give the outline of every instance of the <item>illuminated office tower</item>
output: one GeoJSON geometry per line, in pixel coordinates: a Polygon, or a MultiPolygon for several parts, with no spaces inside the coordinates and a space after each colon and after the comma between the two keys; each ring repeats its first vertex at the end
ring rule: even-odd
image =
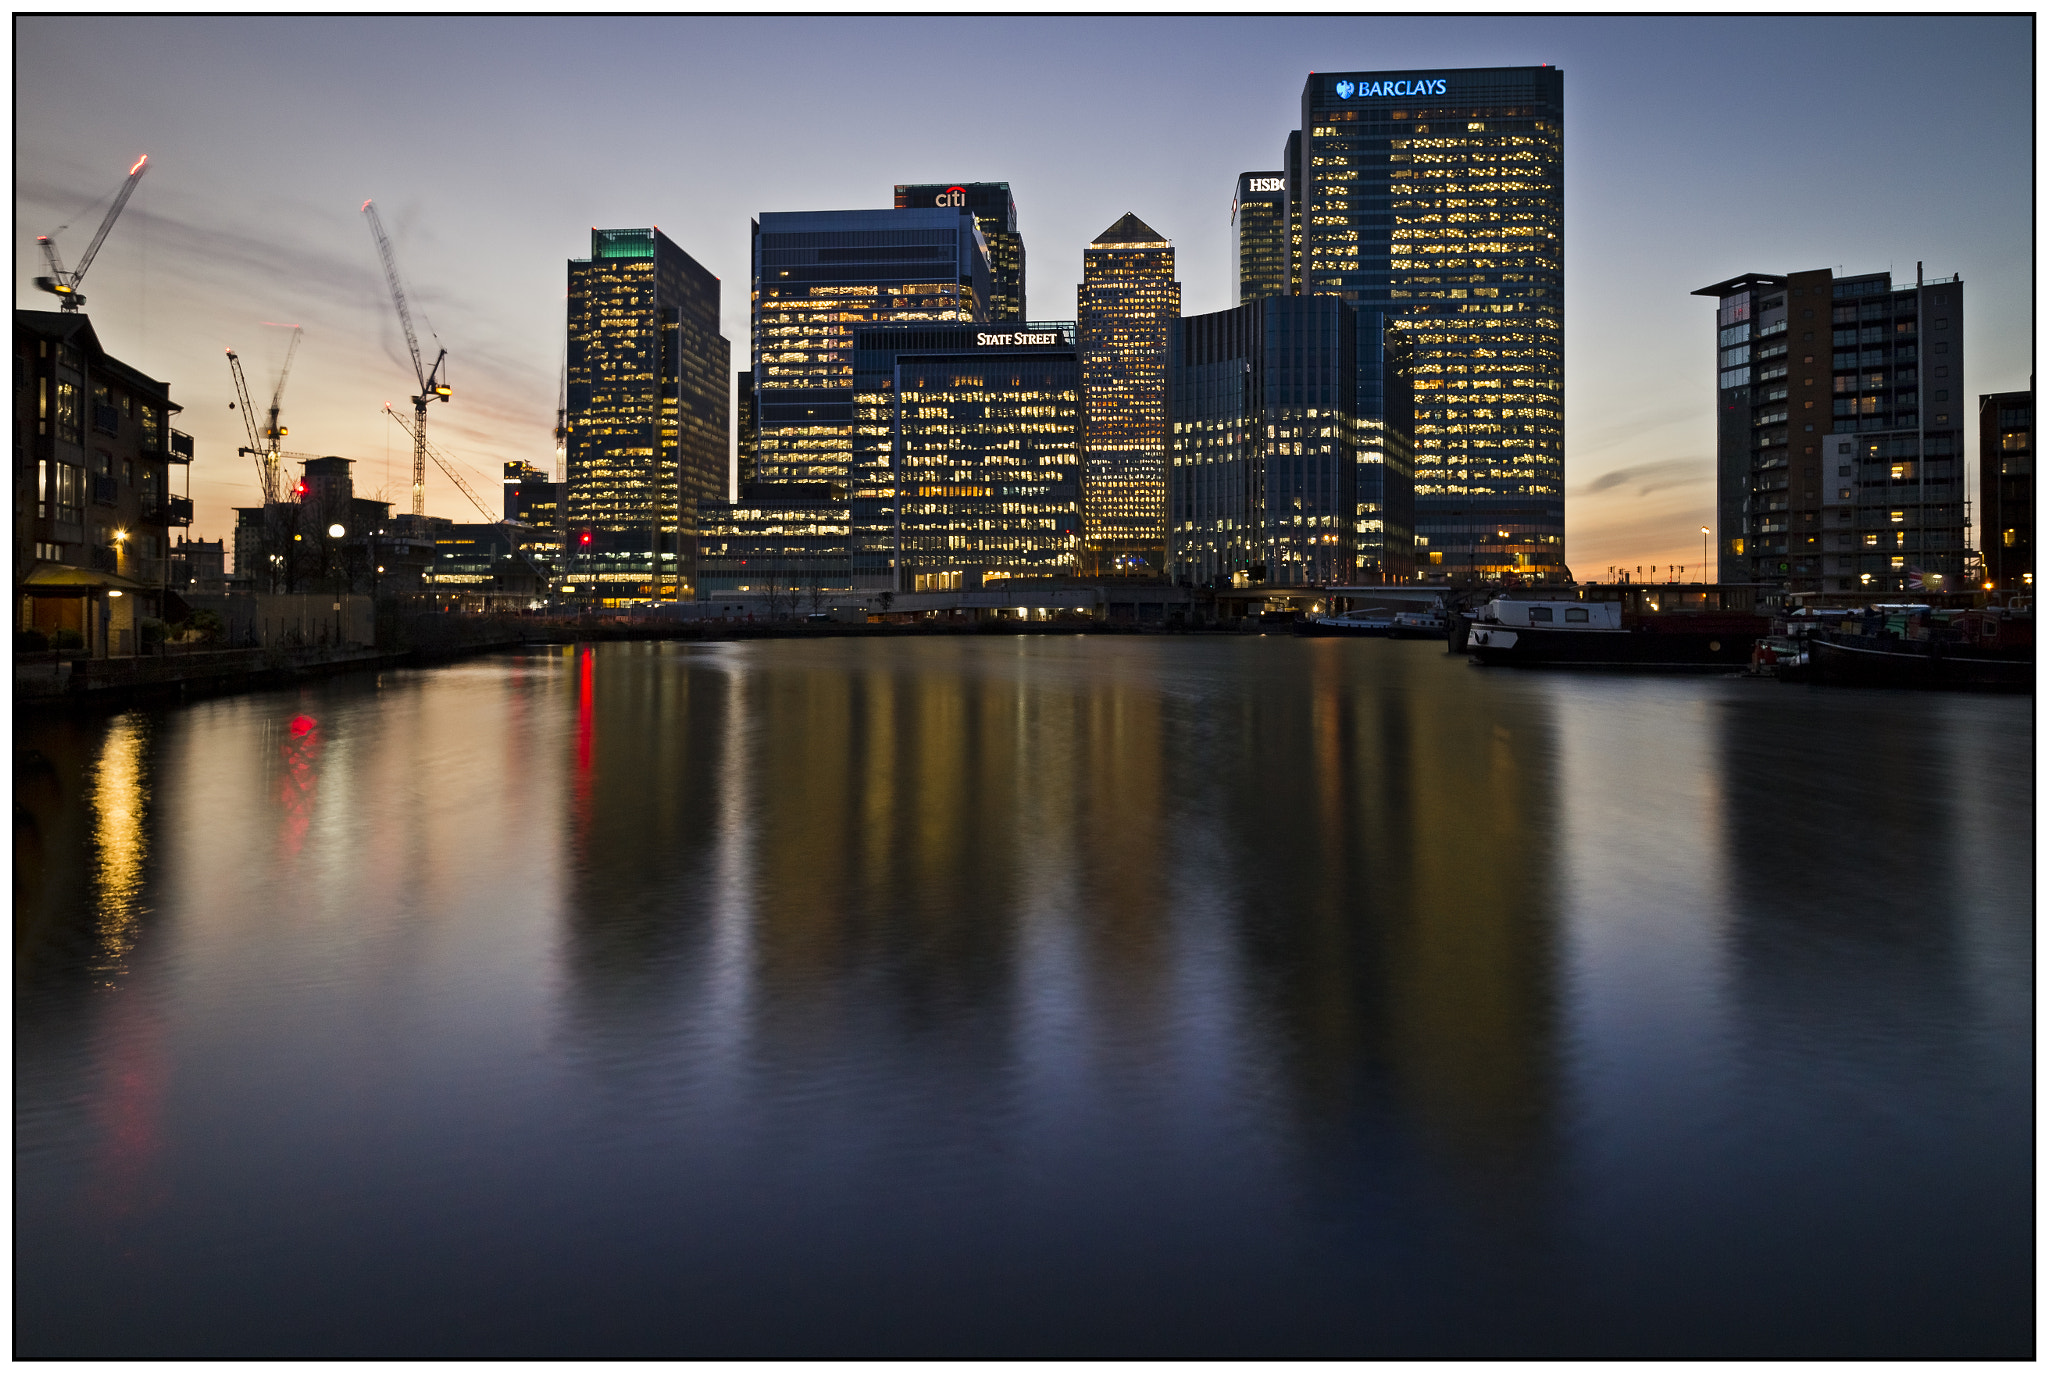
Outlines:
{"type": "Polygon", "coordinates": [[[1181,584],[1294,586],[1408,581],[1414,571],[1405,336],[1378,312],[1357,310],[1338,298],[1275,295],[1227,310],[1174,321],[1170,354],[1172,577],[1181,584]]]}
{"type": "Polygon", "coordinates": [[[1286,183],[1283,172],[1246,172],[1239,175],[1231,212],[1236,270],[1236,303],[1240,304],[1268,296],[1290,294],[1286,183]]]}
{"type": "Polygon", "coordinates": [[[592,230],[591,257],[568,262],[568,521],[573,553],[568,581],[577,593],[606,601],[673,598],[689,593],[701,505],[726,494],[730,413],[730,347],[719,333],[719,280],[662,234],[651,229],[592,230]]]}
{"type": "Polygon", "coordinates": [[[756,420],[753,391],[753,373],[749,369],[736,373],[736,457],[737,479],[742,487],[756,480],[756,470],[758,461],[756,420]]]}
{"type": "Polygon", "coordinates": [[[897,488],[898,591],[975,590],[1015,580],[1070,576],[1076,571],[1080,536],[1080,364],[1070,337],[1056,330],[1033,331],[978,332],[971,347],[939,352],[906,352],[895,355],[891,412],[897,488]]]}
{"type": "Polygon", "coordinates": [[[1314,73],[1302,92],[1300,175],[1291,182],[1291,217],[1302,223],[1301,292],[1338,295],[1365,309],[1386,311],[1412,333],[1414,348],[1417,554],[1425,573],[1447,578],[1554,577],[1564,572],[1563,417],[1563,237],[1562,74],[1547,67],[1314,73]]]}
{"type": "Polygon", "coordinates": [[[753,330],[757,479],[766,483],[848,483],[851,468],[854,329],[864,326],[913,321],[988,322],[988,253],[972,211],[958,207],[914,209],[771,213],[760,216],[754,236],[753,330]]]}
{"type": "Polygon", "coordinates": [[[894,323],[987,323],[990,286],[987,249],[972,209],[946,207],[763,214],[754,226],[753,279],[752,463],[738,500],[709,507],[705,519],[719,550],[718,590],[752,587],[762,565],[798,568],[803,578],[834,591],[854,586],[852,551],[856,536],[874,542],[877,523],[893,524],[892,492],[857,484],[854,335],[861,328],[894,323]]]}
{"type": "Polygon", "coordinates": [[[1287,294],[1303,294],[1302,261],[1304,234],[1304,216],[1301,209],[1302,184],[1301,135],[1298,129],[1289,135],[1283,154],[1286,231],[1287,235],[1287,294]]]}
{"type": "Polygon", "coordinates": [[[969,183],[896,184],[895,205],[897,209],[932,207],[963,207],[973,211],[987,247],[991,283],[988,318],[992,322],[1022,322],[1026,319],[1025,251],[1018,224],[1017,208],[1008,183],[969,183]]]}
{"type": "Polygon", "coordinates": [[[1182,302],[1171,243],[1128,212],[1085,248],[1083,280],[1079,288],[1077,326],[1084,400],[1083,569],[1091,576],[1165,576],[1168,425],[1166,385],[1168,334],[1182,302]]]}

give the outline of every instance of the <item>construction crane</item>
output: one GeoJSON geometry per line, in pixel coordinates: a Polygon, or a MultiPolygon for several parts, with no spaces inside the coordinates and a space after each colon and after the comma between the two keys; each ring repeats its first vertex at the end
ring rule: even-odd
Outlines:
{"type": "Polygon", "coordinates": [[[424,364],[392,247],[371,200],[366,199],[361,208],[376,242],[391,294],[400,319],[420,390],[412,398],[415,414],[414,425],[407,429],[414,439],[412,495],[412,512],[416,517],[425,515],[426,427],[426,407],[431,400],[448,401],[452,392],[443,375],[447,355],[445,347],[440,349],[431,369],[424,364]]]}
{"type": "Polygon", "coordinates": [[[482,514],[487,522],[503,523],[501,515],[493,513],[455,469],[453,463],[439,451],[426,442],[423,430],[407,425],[404,419],[388,404],[383,409],[415,442],[415,452],[430,455],[444,473],[482,514]]]}
{"type": "Polygon", "coordinates": [[[96,233],[75,268],[69,271],[64,268],[51,235],[38,236],[48,274],[33,279],[37,287],[58,296],[63,311],[76,311],[84,305],[85,299],[78,291],[79,285],[147,167],[148,157],[144,154],[133,166],[96,233]]]}
{"type": "Polygon", "coordinates": [[[293,325],[293,333],[269,408],[267,425],[259,431],[239,357],[231,347],[227,354],[236,389],[237,402],[231,402],[231,409],[239,405],[251,443],[239,451],[255,457],[265,503],[274,503],[282,498],[282,461],[281,440],[290,431],[280,424],[281,398],[303,331],[302,326],[293,325]]]}
{"type": "Polygon", "coordinates": [[[238,451],[254,457],[260,487],[266,506],[279,500],[279,482],[277,468],[257,428],[254,407],[250,400],[240,359],[233,349],[229,348],[226,353],[234,383],[237,400],[229,403],[231,409],[239,407],[244,421],[249,443],[238,451]]]}

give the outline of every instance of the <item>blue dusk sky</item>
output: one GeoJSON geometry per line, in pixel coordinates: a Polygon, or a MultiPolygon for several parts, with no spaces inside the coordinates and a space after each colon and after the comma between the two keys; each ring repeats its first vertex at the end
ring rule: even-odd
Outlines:
{"type": "MultiPolygon", "coordinates": [[[[110,352],[169,382],[197,445],[195,535],[229,534],[234,506],[258,499],[222,350],[237,348],[266,400],[291,322],[306,328],[284,403],[290,449],[358,458],[358,490],[404,503],[409,445],[380,409],[409,395],[411,369],[359,204],[376,198],[419,306],[450,353],[454,401],[432,410],[431,431],[493,505],[502,460],[551,465],[567,259],[586,254],[589,228],[656,225],[719,276],[735,367],[747,362],[748,219],[764,211],[888,207],[897,181],[1008,180],[1019,205],[1033,318],[1071,318],[1084,243],[1129,210],[1173,240],[1188,314],[1232,304],[1229,204],[1238,172],[1276,168],[1309,72],[1551,63],[1565,72],[1568,563],[1583,580],[1619,565],[1698,564],[1700,523],[1712,521],[1713,307],[1690,291],[1741,272],[1826,268],[1964,277],[1973,488],[1975,393],[2026,387],[2033,367],[2031,18],[597,19],[54,18],[16,19],[16,304],[47,309],[34,235],[51,230],[74,259],[136,156],[152,164],[84,284],[93,324],[110,352]]],[[[430,513],[476,518],[453,485],[430,473],[430,513]]]]}

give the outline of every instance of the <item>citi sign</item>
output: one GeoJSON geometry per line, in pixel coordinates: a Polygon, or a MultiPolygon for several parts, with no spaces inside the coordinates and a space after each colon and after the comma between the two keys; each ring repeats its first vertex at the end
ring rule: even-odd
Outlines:
{"type": "Polygon", "coordinates": [[[935,197],[934,205],[940,207],[952,206],[957,207],[966,207],[965,188],[960,186],[947,187],[935,197]]]}
{"type": "Polygon", "coordinates": [[[1411,80],[1368,82],[1355,83],[1345,80],[1336,81],[1333,88],[1340,99],[1348,100],[1354,97],[1393,96],[1444,95],[1447,91],[1447,81],[1441,78],[1429,79],[1418,78],[1411,80]]]}

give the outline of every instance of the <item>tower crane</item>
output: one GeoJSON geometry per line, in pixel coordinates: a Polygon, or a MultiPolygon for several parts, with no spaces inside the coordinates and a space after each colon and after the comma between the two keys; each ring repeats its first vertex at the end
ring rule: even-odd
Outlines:
{"type": "Polygon", "coordinates": [[[431,369],[424,364],[392,247],[371,200],[366,199],[361,208],[373,235],[415,370],[419,393],[411,397],[414,407],[414,424],[407,429],[414,439],[412,495],[412,515],[425,515],[424,482],[428,449],[426,442],[426,407],[431,400],[448,401],[452,393],[443,374],[447,354],[445,348],[440,348],[431,369]]]}
{"type": "Polygon", "coordinates": [[[38,235],[38,240],[48,273],[33,280],[36,287],[59,296],[63,311],[76,311],[85,304],[85,298],[77,292],[79,285],[147,167],[149,157],[143,154],[133,166],[96,233],[75,268],[69,271],[64,268],[51,235],[38,235]]]}
{"type": "Polygon", "coordinates": [[[283,491],[281,439],[289,433],[288,429],[280,424],[281,397],[298,347],[303,335],[302,326],[292,326],[293,333],[269,408],[267,425],[259,431],[239,357],[231,347],[226,351],[235,383],[237,398],[251,444],[239,451],[253,455],[257,464],[261,489],[266,503],[274,503],[281,499],[283,491]]]}
{"type": "Polygon", "coordinates": [[[502,516],[491,511],[455,469],[453,463],[425,440],[424,430],[407,425],[405,420],[388,403],[383,410],[414,440],[416,453],[429,454],[445,474],[483,515],[487,523],[503,523],[502,516]]]}
{"type": "Polygon", "coordinates": [[[226,352],[238,401],[230,403],[230,409],[239,406],[249,441],[239,452],[254,456],[261,491],[265,505],[274,503],[279,499],[277,471],[268,459],[268,453],[257,428],[254,407],[250,400],[240,359],[232,348],[228,348],[226,352]]]}

